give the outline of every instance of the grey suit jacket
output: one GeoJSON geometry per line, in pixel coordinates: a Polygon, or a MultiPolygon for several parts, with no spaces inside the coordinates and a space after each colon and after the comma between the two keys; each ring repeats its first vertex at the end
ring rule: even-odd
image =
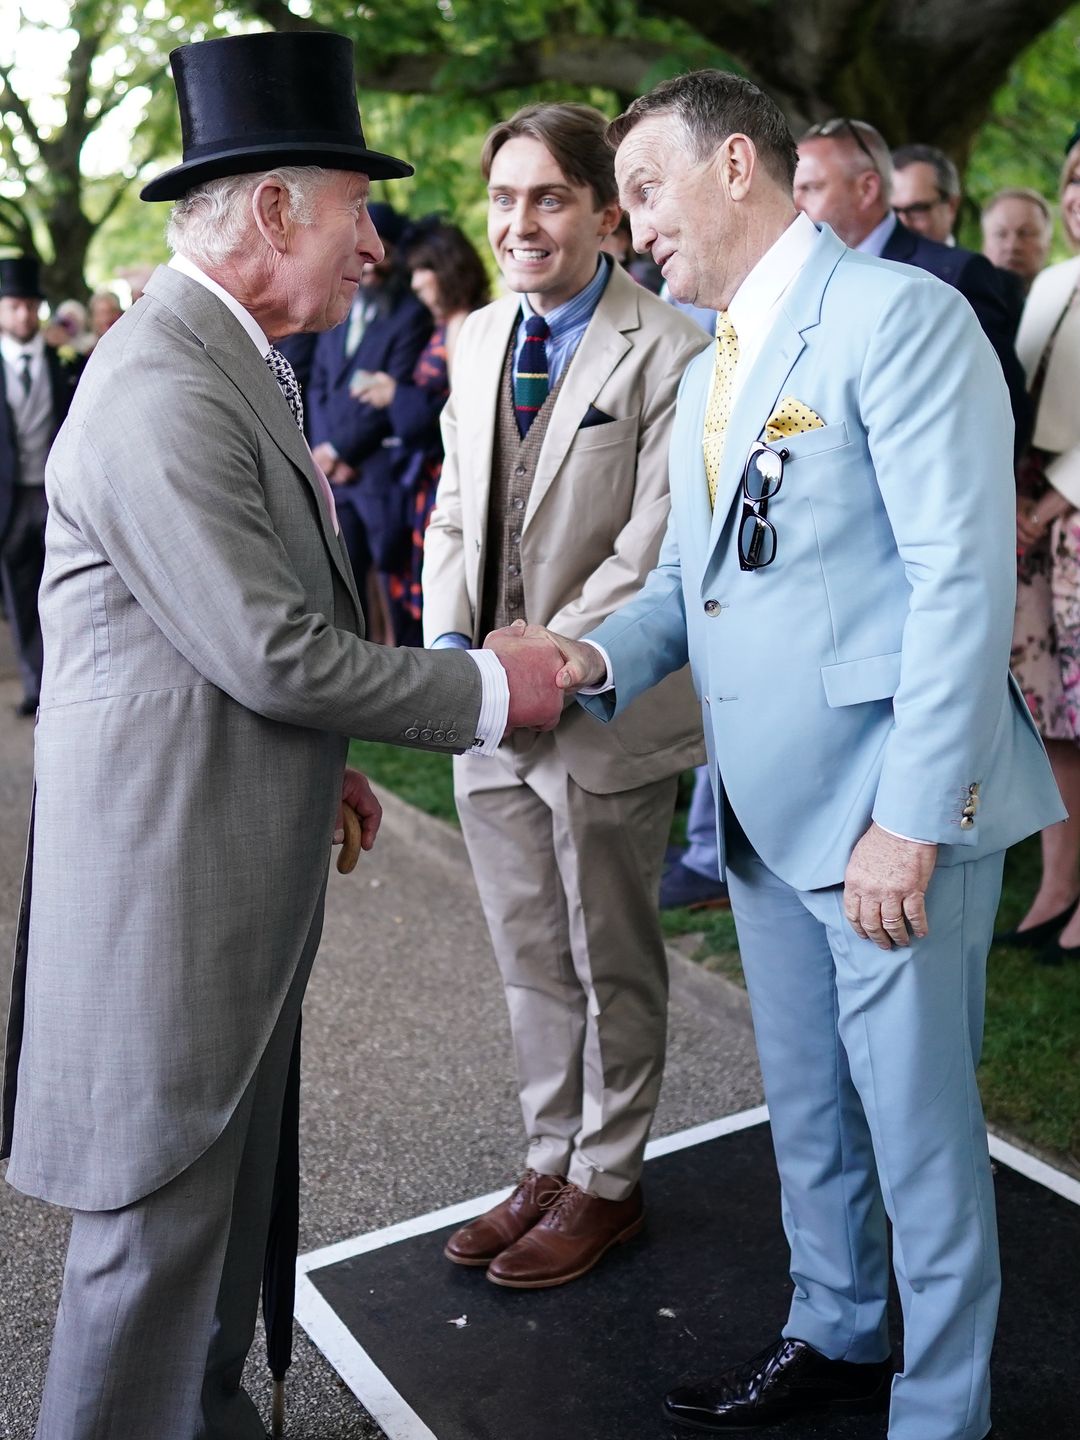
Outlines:
{"type": "Polygon", "coordinates": [[[47,557],[40,602],[46,663],[36,738],[36,806],[16,964],[6,1064],[3,1153],[11,1152],[8,1180],[24,1192],[85,1210],[121,1207],[158,1187],[188,1166],[220,1133],[254,1072],[302,954],[317,940],[348,736],[459,752],[473,741],[481,697],[480,673],[465,654],[386,649],[363,642],[360,608],[344,549],[333,531],[311,460],[277,384],[236,318],[204,286],[161,268],[141,302],[100,342],[49,462],[47,557]]]}

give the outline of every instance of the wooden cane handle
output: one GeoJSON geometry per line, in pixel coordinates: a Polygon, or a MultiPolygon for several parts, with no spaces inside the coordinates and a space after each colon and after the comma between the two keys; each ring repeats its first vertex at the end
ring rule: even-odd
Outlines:
{"type": "Polygon", "coordinates": [[[350,874],[356,866],[361,850],[362,826],[356,811],[347,803],[343,801],[341,807],[345,837],[337,858],[337,871],[342,874],[350,874]]]}

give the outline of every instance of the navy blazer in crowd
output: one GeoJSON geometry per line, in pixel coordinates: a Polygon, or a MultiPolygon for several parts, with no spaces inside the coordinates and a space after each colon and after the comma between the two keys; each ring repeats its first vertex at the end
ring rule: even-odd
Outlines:
{"type": "MultiPolygon", "coordinates": [[[[14,418],[7,400],[4,365],[0,361],[0,542],[9,524],[18,480],[19,458],[14,418]]],[[[53,400],[53,437],[59,429],[68,411],[79,371],[62,361],[54,348],[46,346],[45,356],[53,400]]]]}
{"type": "Polygon", "coordinates": [[[1030,440],[1032,419],[1024,371],[1015,352],[1014,341],[1016,326],[1004,288],[995,269],[986,257],[960,247],[942,244],[908,228],[897,221],[882,250],[882,258],[909,264],[926,270],[959,291],[968,301],[1000,361],[1009,393],[1015,428],[1015,454],[1021,454],[1030,440]]]}
{"type": "Polygon", "coordinates": [[[398,566],[410,542],[409,498],[398,482],[402,456],[389,412],[358,401],[349,392],[349,382],[356,371],[385,372],[401,383],[411,383],[416,362],[433,329],[432,315],[412,294],[400,284],[387,287],[375,298],[380,312],[369,321],[360,344],[351,358],[345,352],[348,321],[317,337],[306,401],[306,423],[312,448],[329,440],[342,460],[359,471],[356,482],[336,489],[337,500],[351,504],[363,521],[369,548],[379,569],[389,572],[398,566]]]}
{"type": "Polygon", "coordinates": [[[411,293],[398,288],[377,298],[381,312],[369,322],[357,349],[351,357],[345,354],[348,321],[317,337],[310,378],[308,406],[309,432],[313,448],[328,440],[345,462],[354,467],[375,453],[392,431],[388,413],[358,401],[349,394],[349,380],[357,371],[384,372],[400,382],[411,382],[418,357],[434,329],[431,314],[411,293]]]}

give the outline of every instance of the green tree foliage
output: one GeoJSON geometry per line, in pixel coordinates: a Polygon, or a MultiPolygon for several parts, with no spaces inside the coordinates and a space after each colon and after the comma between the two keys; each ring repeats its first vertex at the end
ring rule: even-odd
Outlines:
{"type": "Polygon", "coordinates": [[[0,41],[0,247],[36,249],[48,263],[53,293],[79,293],[86,264],[99,280],[121,265],[161,258],[162,207],[139,205],[136,180],[174,161],[180,145],[165,56],[178,43],[250,28],[339,29],[355,38],[365,126],[376,146],[406,154],[417,164],[417,178],[385,188],[384,195],[415,213],[436,209],[456,215],[476,234],[482,227],[483,192],[476,164],[482,136],[491,121],[533,98],[578,98],[613,112],[661,78],[689,67],[716,64],[742,69],[777,96],[796,129],[832,113],[858,115],[879,125],[893,144],[916,138],[942,144],[969,170],[970,193],[980,199],[999,183],[1028,182],[1054,193],[1056,156],[1074,118],[1080,7],[1065,0],[986,0],[974,12],[969,0],[912,5],[909,0],[816,0],[813,5],[781,0],[379,0],[235,0],[227,11],[199,0],[50,0],[67,20],[53,28],[59,73],[53,96],[32,93],[0,41]],[[112,134],[114,153],[125,132],[131,143],[123,165],[102,166],[99,135],[112,134]]]}

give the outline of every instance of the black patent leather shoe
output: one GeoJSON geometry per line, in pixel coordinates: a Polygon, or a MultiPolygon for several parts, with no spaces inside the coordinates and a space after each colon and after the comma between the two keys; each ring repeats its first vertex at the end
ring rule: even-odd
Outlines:
{"type": "Polygon", "coordinates": [[[872,1411],[887,1408],[894,1369],[892,1358],[876,1363],[856,1363],[829,1359],[801,1340],[782,1338],[751,1359],[727,1370],[715,1381],[675,1388],[664,1398],[663,1411],[667,1419],[692,1428],[717,1431],[754,1429],[825,1410],[872,1411]]]}

